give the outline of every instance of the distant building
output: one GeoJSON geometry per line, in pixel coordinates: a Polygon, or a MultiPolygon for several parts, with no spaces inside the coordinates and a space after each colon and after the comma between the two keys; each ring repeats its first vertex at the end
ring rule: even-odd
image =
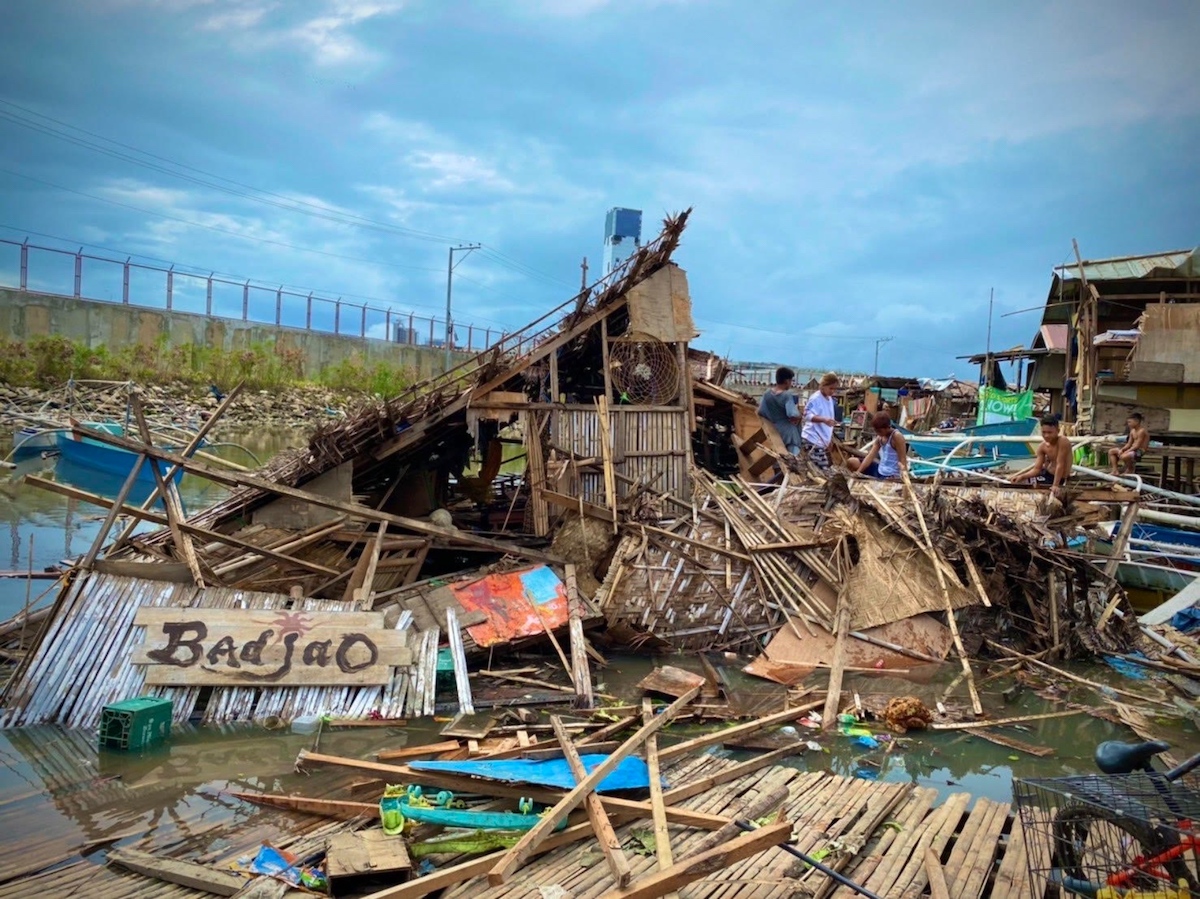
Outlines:
{"type": "Polygon", "coordinates": [[[636,252],[641,246],[642,211],[632,209],[615,207],[607,211],[604,244],[604,274],[607,274],[636,252]]]}

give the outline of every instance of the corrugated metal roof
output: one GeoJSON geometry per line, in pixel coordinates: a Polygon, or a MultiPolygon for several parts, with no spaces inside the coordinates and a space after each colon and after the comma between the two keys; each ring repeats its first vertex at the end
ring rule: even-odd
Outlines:
{"type": "MultiPolygon", "coordinates": [[[[1164,278],[1196,276],[1200,271],[1200,247],[1195,250],[1184,250],[1140,256],[1119,257],[1097,260],[1084,260],[1083,271],[1089,281],[1128,280],[1155,277],[1164,278]]],[[[1055,272],[1066,280],[1078,280],[1079,264],[1073,263],[1055,268],[1055,272]]]]}

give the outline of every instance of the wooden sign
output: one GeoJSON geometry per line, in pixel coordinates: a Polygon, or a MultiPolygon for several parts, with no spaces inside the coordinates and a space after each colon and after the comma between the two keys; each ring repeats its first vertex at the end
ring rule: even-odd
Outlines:
{"type": "Polygon", "coordinates": [[[393,667],[410,665],[413,653],[404,645],[404,634],[383,626],[383,613],[297,611],[264,609],[210,609],[141,607],[133,624],[147,628],[143,645],[134,653],[133,664],[147,665],[147,685],[192,686],[254,686],[387,685],[393,667]]]}

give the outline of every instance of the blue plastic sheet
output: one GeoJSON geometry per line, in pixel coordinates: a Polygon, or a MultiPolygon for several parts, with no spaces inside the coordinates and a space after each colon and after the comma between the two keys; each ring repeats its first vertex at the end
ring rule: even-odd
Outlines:
{"type": "Polygon", "coordinates": [[[1193,607],[1179,611],[1172,617],[1170,622],[1171,626],[1183,633],[1189,633],[1200,628],[1200,609],[1193,607]]]}
{"type": "MultiPolygon", "coordinates": [[[[540,760],[421,761],[409,763],[409,767],[417,771],[436,771],[462,774],[510,783],[526,783],[569,790],[577,783],[565,759],[540,760]]],[[[649,772],[645,761],[635,757],[627,757],[598,785],[597,792],[603,793],[634,789],[647,789],[649,785],[649,772]]],[[[583,766],[590,773],[608,758],[605,754],[582,755],[583,766]]]]}
{"type": "Polygon", "coordinates": [[[1146,670],[1142,667],[1133,662],[1123,659],[1106,656],[1103,658],[1107,664],[1115,670],[1123,675],[1132,679],[1141,680],[1145,680],[1148,676],[1146,670]]]}

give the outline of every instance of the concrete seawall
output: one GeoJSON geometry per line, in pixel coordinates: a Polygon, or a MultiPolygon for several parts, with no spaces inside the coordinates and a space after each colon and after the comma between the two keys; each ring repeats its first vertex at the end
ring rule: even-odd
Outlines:
{"type": "MultiPolygon", "coordinates": [[[[364,338],[204,315],[10,289],[0,287],[0,333],[10,339],[27,340],[41,336],[57,335],[93,347],[104,346],[114,351],[133,345],[154,346],[165,340],[169,346],[192,344],[232,351],[263,344],[275,347],[276,351],[297,350],[303,353],[305,376],[316,379],[323,370],[355,357],[368,365],[380,363],[414,370],[420,379],[442,372],[446,357],[443,349],[402,344],[374,338],[364,338]]],[[[469,354],[452,352],[452,365],[469,358],[469,354]]]]}

